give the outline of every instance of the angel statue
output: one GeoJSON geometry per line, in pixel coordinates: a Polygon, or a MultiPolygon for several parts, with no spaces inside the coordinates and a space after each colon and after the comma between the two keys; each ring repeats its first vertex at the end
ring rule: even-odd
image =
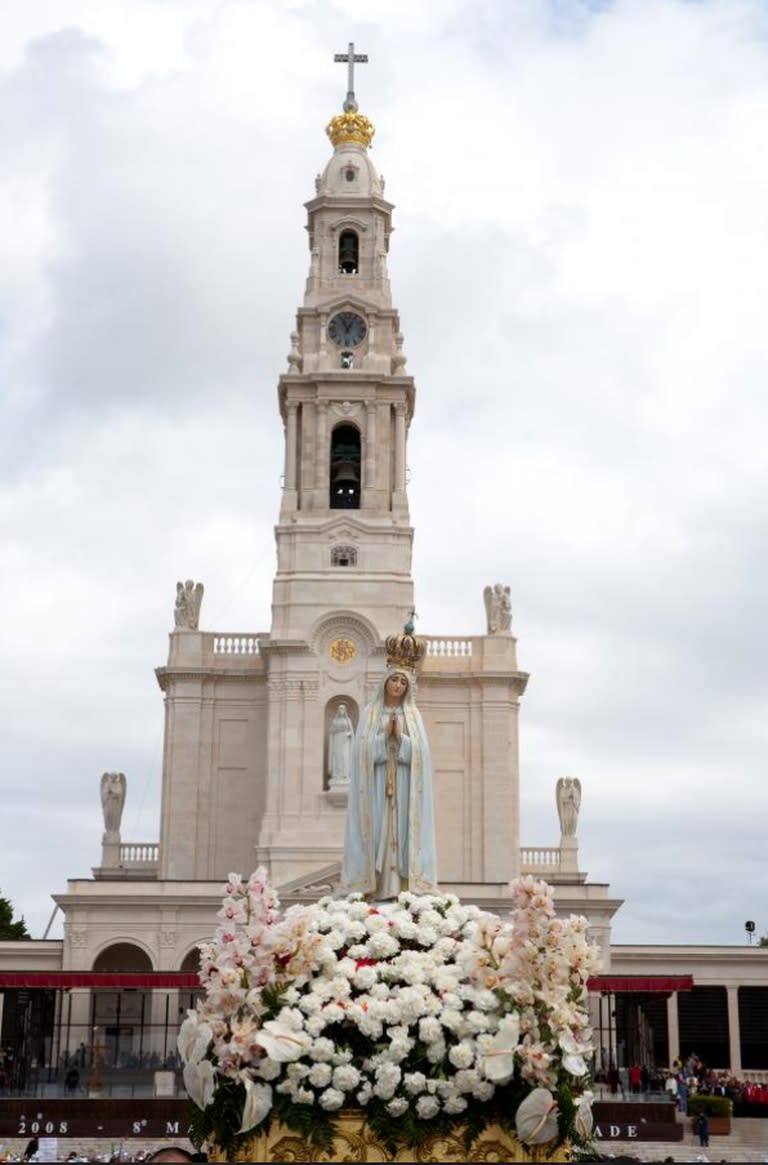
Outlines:
{"type": "Polygon", "coordinates": [[[125,774],[114,772],[104,772],[101,778],[100,785],[101,802],[103,811],[105,830],[106,834],[119,835],[122,814],[125,801],[127,784],[125,774]]]}
{"type": "Polygon", "coordinates": [[[174,621],[177,629],[197,630],[201,605],[204,591],[204,586],[202,582],[195,583],[189,578],[185,583],[177,582],[174,615],[174,621]]]}
{"type": "Polygon", "coordinates": [[[511,606],[511,588],[500,583],[496,583],[492,586],[488,585],[484,589],[484,600],[487,618],[487,631],[489,635],[510,632],[512,615],[511,606]]]}
{"type": "Polygon", "coordinates": [[[575,837],[582,794],[581,781],[577,778],[566,777],[558,779],[556,786],[556,799],[562,837],[575,837]]]}

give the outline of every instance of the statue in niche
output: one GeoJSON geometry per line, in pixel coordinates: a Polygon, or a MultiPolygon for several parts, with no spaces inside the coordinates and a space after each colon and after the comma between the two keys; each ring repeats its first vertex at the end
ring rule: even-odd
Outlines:
{"type": "Polygon", "coordinates": [[[404,890],[420,893],[435,893],[437,880],[434,819],[432,797],[432,766],[426,732],[414,698],[415,666],[424,656],[427,644],[413,636],[413,623],[407,623],[403,634],[390,636],[386,639],[387,669],[372,700],[362,713],[353,746],[341,881],[344,893],[359,892],[378,901],[394,899],[404,890]]]}
{"type": "Polygon", "coordinates": [[[204,586],[202,582],[195,583],[189,578],[185,583],[177,582],[174,614],[175,628],[180,629],[198,630],[199,616],[204,590],[204,586]]]}
{"type": "Polygon", "coordinates": [[[511,588],[500,583],[496,583],[492,586],[488,585],[484,589],[484,598],[487,620],[487,635],[509,633],[511,629],[512,612],[511,605],[511,588]]]}
{"type": "Polygon", "coordinates": [[[338,708],[329,728],[328,751],[328,763],[329,789],[346,788],[349,784],[351,775],[352,751],[354,732],[353,725],[348,715],[346,706],[343,702],[338,708]]]}
{"type": "Polygon", "coordinates": [[[100,791],[104,820],[106,834],[118,835],[125,801],[127,784],[125,774],[114,772],[106,772],[102,774],[100,785],[100,791]]]}
{"type": "Polygon", "coordinates": [[[558,779],[556,786],[556,799],[562,837],[575,837],[582,794],[581,781],[577,778],[566,777],[558,779]]]}

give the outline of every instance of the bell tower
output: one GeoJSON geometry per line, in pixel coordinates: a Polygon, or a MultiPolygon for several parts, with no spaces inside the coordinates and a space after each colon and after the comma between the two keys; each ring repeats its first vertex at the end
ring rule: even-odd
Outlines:
{"type": "Polygon", "coordinates": [[[359,110],[354,92],[354,64],[368,59],[350,47],[335,59],[348,63],[348,89],[342,112],[326,126],[334,153],[315,183],[315,197],[306,203],[310,264],[303,303],[298,311],[286,371],[279,379],[278,396],[285,437],[284,483],[276,535],[277,563],[272,602],[272,639],[303,640],[330,610],[355,610],[372,624],[381,639],[401,622],[414,603],[411,573],[412,537],[406,488],[407,436],[414,409],[414,383],[406,373],[398,314],[392,303],[387,267],[393,205],[384,198],[384,184],[369,156],[375,127],[359,110]]]}

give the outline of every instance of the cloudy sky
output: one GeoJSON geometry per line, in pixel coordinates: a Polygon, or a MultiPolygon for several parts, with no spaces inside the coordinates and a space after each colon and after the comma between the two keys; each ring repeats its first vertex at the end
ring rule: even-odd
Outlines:
{"type": "Polygon", "coordinates": [[[129,775],[123,839],[157,840],[163,707],[152,669],[165,662],[177,578],[203,579],[205,630],[267,630],[283,442],[275,395],[308,265],[304,206],[331,151],[322,129],[343,98],[346,74],[331,58],[352,39],[371,61],[357,72],[360,106],[378,125],[373,157],[397,206],[390,270],[418,395],[409,448],[417,604],[424,633],[482,633],[482,586],[497,579],[511,584],[520,666],[531,673],[521,718],[523,844],[556,845],[555,778],[581,777],[580,865],[625,901],[613,929],[617,942],[743,943],[746,918],[768,931],[764,877],[768,766],[766,587],[768,508],[768,11],[762,0],[52,0],[1,0],[0,18],[0,718],[3,748],[0,886],[39,937],[68,876],[87,876],[100,855],[99,774],[110,768],[129,775]]]}

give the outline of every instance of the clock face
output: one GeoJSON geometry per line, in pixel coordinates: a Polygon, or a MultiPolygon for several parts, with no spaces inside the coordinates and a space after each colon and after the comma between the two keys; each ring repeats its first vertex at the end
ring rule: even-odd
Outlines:
{"type": "Polygon", "coordinates": [[[367,333],[367,326],[365,320],[355,312],[349,311],[344,311],[335,315],[331,320],[328,327],[328,334],[331,340],[340,347],[356,347],[364,340],[367,333]]]}

